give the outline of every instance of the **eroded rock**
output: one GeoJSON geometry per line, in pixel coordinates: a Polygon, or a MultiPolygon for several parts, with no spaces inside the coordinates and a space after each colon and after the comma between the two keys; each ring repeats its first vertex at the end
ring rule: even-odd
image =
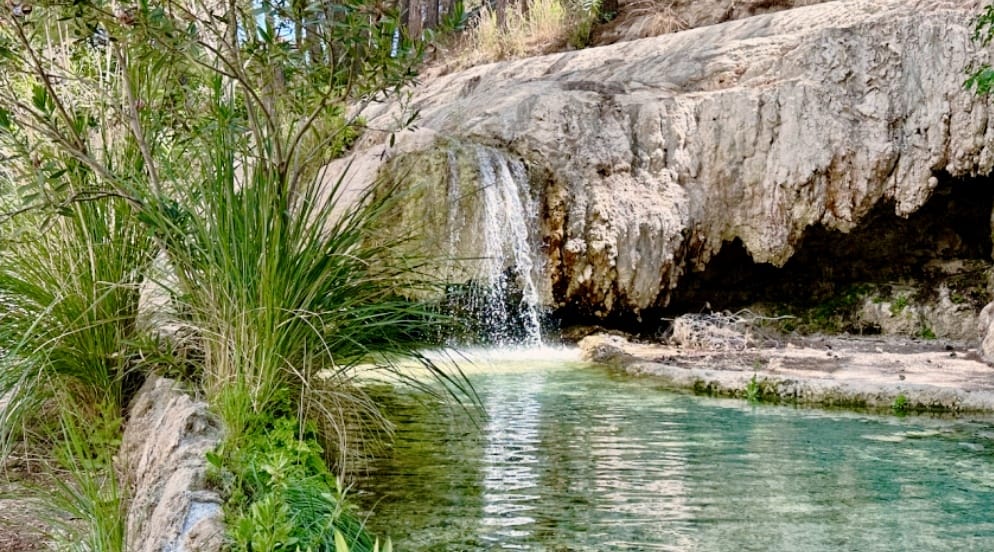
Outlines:
{"type": "Polygon", "coordinates": [[[977,320],[977,329],[981,340],[980,349],[982,355],[985,360],[989,362],[994,362],[994,303],[990,303],[983,308],[977,320]]]}
{"type": "MultiPolygon", "coordinates": [[[[970,39],[972,18],[981,4],[972,0],[851,0],[825,3],[637,41],[479,67],[436,79],[416,91],[413,104],[421,113],[418,131],[398,135],[393,149],[382,135],[368,134],[352,162],[352,185],[370,184],[378,176],[401,178],[423,185],[424,191],[407,205],[404,226],[426,232],[430,244],[472,244],[474,237],[453,232],[446,211],[450,198],[468,183],[453,181],[454,170],[473,166],[472,148],[486,146],[524,163],[542,218],[536,237],[546,263],[539,289],[546,306],[575,306],[598,318],[668,305],[675,290],[705,267],[723,246],[736,240],[754,261],[782,267],[797,251],[811,227],[849,233],[878,205],[904,217],[924,206],[943,177],[956,178],[990,174],[994,159],[988,101],[963,88],[964,69],[979,57],[970,39]],[[432,224],[416,224],[418,212],[434,215],[432,224]]],[[[395,103],[366,111],[370,128],[387,127],[401,112],[395,103]]]]}
{"type": "MultiPolygon", "coordinates": [[[[779,11],[820,3],[827,0],[670,0],[664,3],[660,3],[654,0],[623,0],[615,3],[619,5],[620,16],[597,31],[594,44],[600,45],[660,35],[744,18],[779,11]]],[[[602,11],[610,2],[601,3],[602,11]]]]}
{"type": "Polygon", "coordinates": [[[119,459],[128,486],[129,502],[126,524],[127,552],[216,552],[221,550],[224,539],[222,502],[218,494],[209,488],[206,480],[208,465],[206,454],[217,447],[221,438],[221,430],[218,422],[208,411],[206,403],[195,400],[177,388],[176,381],[153,376],[147,381],[133,401],[123,439],[119,459]]]}

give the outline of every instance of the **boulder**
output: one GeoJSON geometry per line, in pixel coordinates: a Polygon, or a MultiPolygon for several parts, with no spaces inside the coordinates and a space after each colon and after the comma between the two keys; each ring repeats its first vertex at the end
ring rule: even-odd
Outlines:
{"type": "Polygon", "coordinates": [[[994,363],[994,301],[983,308],[977,320],[977,330],[980,337],[980,353],[984,360],[990,363],[994,363]]]}
{"type": "MultiPolygon", "coordinates": [[[[766,13],[770,13],[820,3],[826,0],[670,0],[663,5],[653,0],[614,0],[619,7],[620,15],[598,29],[594,41],[598,45],[608,44],[647,37],[731,21],[766,13]]],[[[601,3],[602,9],[611,3],[606,1],[601,3]]]]}

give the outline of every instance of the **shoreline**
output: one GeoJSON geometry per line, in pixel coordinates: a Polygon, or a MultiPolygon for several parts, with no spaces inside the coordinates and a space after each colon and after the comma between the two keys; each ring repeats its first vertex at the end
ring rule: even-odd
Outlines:
{"type": "Polygon", "coordinates": [[[618,335],[596,334],[583,338],[578,344],[585,359],[610,366],[633,376],[645,378],[662,387],[716,397],[751,398],[762,402],[907,413],[994,414],[994,368],[981,360],[976,348],[962,343],[940,341],[934,342],[891,337],[818,336],[791,339],[783,343],[727,350],[711,350],[673,345],[635,343],[618,335]]]}

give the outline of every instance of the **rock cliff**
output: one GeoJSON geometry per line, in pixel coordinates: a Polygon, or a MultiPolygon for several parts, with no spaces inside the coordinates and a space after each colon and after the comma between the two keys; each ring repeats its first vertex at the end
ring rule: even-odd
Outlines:
{"type": "MultiPolygon", "coordinates": [[[[813,232],[844,237],[881,210],[901,220],[921,209],[941,186],[951,190],[989,174],[994,163],[994,132],[989,101],[963,88],[967,67],[982,57],[970,40],[971,19],[981,6],[976,0],[851,0],[828,2],[630,42],[484,66],[435,79],[416,89],[410,105],[420,113],[417,130],[398,133],[392,146],[385,133],[369,132],[351,160],[350,186],[366,185],[378,178],[401,179],[416,192],[398,217],[399,225],[423,231],[425,243],[459,257],[481,256],[480,240],[463,218],[453,216],[454,197],[462,214],[481,209],[470,192],[484,181],[480,150],[505,156],[507,167],[524,166],[524,200],[536,203],[538,218],[531,239],[545,263],[536,270],[539,296],[547,306],[574,308],[599,318],[665,306],[725,248],[741,247],[753,263],[774,269],[786,265],[813,232]]],[[[371,107],[364,114],[371,128],[387,128],[402,115],[402,105],[391,103],[371,107]]],[[[989,226],[982,241],[989,261],[989,226]]]]}

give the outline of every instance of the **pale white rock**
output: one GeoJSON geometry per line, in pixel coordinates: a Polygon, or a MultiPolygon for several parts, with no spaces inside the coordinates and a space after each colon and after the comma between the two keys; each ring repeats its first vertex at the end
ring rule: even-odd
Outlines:
{"type": "Polygon", "coordinates": [[[133,400],[122,442],[119,460],[127,485],[129,499],[126,520],[126,551],[131,552],[219,552],[224,542],[224,532],[222,502],[217,493],[209,488],[206,480],[208,465],[206,454],[217,447],[221,438],[220,424],[209,412],[206,403],[194,399],[179,389],[173,380],[151,376],[133,400]]]}
{"type": "Polygon", "coordinates": [[[979,315],[972,306],[963,302],[954,301],[948,286],[941,285],[934,291],[937,296],[933,301],[921,302],[915,300],[918,290],[910,288],[899,291],[888,297],[869,296],[864,298],[856,315],[856,321],[868,327],[874,327],[885,335],[896,335],[915,336],[963,341],[974,341],[978,334],[979,315]]]}
{"type": "MultiPolygon", "coordinates": [[[[526,164],[542,216],[538,237],[546,262],[541,300],[548,305],[583,305],[592,313],[635,312],[666,304],[686,272],[703,268],[724,243],[738,238],[755,261],[782,265],[793,255],[807,229],[817,224],[847,233],[880,201],[893,202],[895,213],[904,217],[923,206],[938,183],[937,175],[967,176],[989,174],[994,163],[989,101],[963,88],[966,67],[984,56],[970,40],[971,20],[982,4],[974,0],[849,0],[823,3],[630,42],[483,66],[434,79],[414,91],[412,106],[420,111],[417,131],[399,133],[392,148],[383,133],[368,133],[354,157],[329,167],[328,175],[336,175],[351,161],[350,186],[361,187],[380,177],[404,178],[425,188],[398,218],[403,227],[419,229],[430,243],[473,243],[471,238],[453,240],[447,225],[417,224],[419,214],[439,211],[453,187],[473,184],[451,182],[449,153],[456,152],[456,166],[468,164],[457,154],[482,143],[526,164]]],[[[401,105],[387,102],[364,113],[371,128],[385,128],[400,117],[401,105]]]]}
{"type": "Polygon", "coordinates": [[[994,301],[985,306],[978,317],[977,322],[977,330],[981,339],[980,352],[983,358],[988,362],[994,362],[994,301]]]}
{"type": "Polygon", "coordinates": [[[620,16],[598,31],[595,41],[600,45],[641,38],[740,19],[756,15],[820,3],[826,0],[670,0],[662,4],[651,0],[620,0],[621,10],[620,16]]]}

